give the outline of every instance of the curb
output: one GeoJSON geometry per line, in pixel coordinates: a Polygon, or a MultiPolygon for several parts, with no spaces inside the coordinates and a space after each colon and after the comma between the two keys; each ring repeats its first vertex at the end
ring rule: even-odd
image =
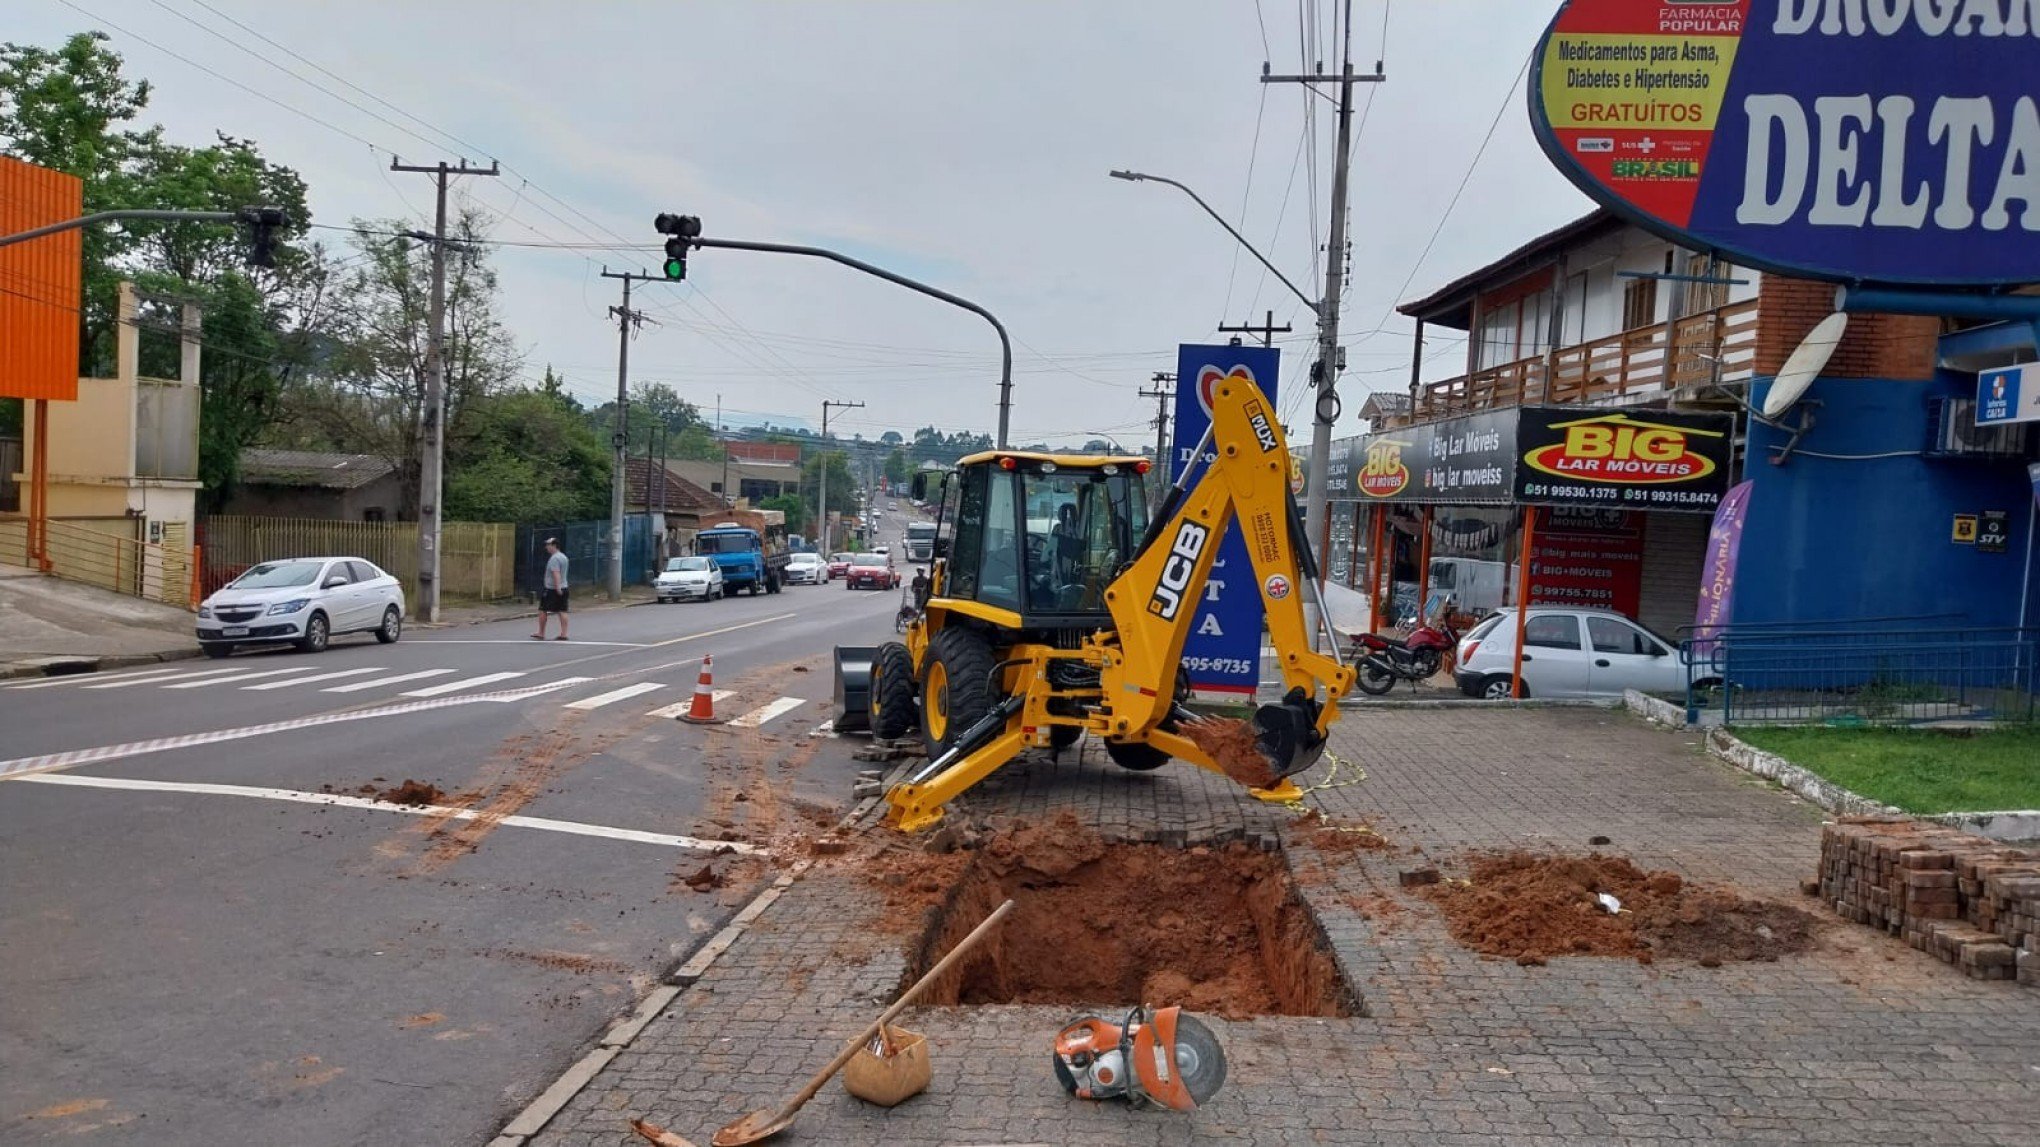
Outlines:
{"type": "Polygon", "coordinates": [[[50,656],[0,664],[0,680],[74,675],[197,658],[203,654],[201,649],[192,648],[166,650],[153,653],[86,656],[50,656]]]}
{"type": "Polygon", "coordinates": [[[1370,708],[1433,710],[1468,709],[1541,709],[1554,708],[1615,709],[1621,707],[1621,702],[1586,699],[1513,699],[1496,701],[1474,698],[1459,698],[1428,700],[1353,700],[1350,695],[1340,703],[1354,711],[1370,708]]]}
{"type": "Polygon", "coordinates": [[[1663,725],[1678,731],[1690,727],[1685,709],[1659,698],[1648,695],[1635,690],[1625,690],[1622,704],[1631,712],[1640,716],[1653,725],[1663,725]]]}
{"type": "Polygon", "coordinates": [[[1913,814],[1859,795],[1777,755],[1754,747],[1721,728],[1708,731],[1705,741],[1709,753],[1739,769],[1774,782],[1831,813],[1848,816],[1896,816],[1936,824],[2000,841],[2040,839],[2040,810],[2022,810],[1913,814]]]}

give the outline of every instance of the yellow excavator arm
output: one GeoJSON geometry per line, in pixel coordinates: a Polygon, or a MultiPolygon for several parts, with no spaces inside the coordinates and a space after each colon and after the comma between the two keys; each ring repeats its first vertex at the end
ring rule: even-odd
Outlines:
{"type": "Polygon", "coordinates": [[[1290,488],[1291,456],[1274,411],[1251,377],[1239,372],[1213,387],[1211,426],[1159,511],[1131,561],[1108,584],[1103,595],[1111,626],[1088,633],[1076,647],[1021,639],[1000,650],[992,675],[997,702],[941,754],[887,792],[889,823],[910,832],[939,821],[943,805],[1030,746],[1053,743],[1052,729],[1073,726],[1104,739],[1119,752],[1138,745],[1235,778],[1266,799],[1292,799],[1299,791],[1286,779],[1316,762],[1354,673],[1348,666],[1314,649],[1303,602],[1318,595],[1317,574],[1290,488]],[[1179,667],[1200,601],[1210,584],[1222,537],[1239,520],[1283,679],[1284,698],[1256,709],[1250,722],[1201,719],[1182,706],[1184,683],[1179,667]]]}

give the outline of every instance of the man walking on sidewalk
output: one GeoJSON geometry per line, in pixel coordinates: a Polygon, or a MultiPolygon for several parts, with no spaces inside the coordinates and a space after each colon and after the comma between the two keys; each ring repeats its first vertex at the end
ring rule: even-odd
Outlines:
{"type": "Polygon", "coordinates": [[[559,624],[558,640],[568,640],[568,580],[569,558],[561,551],[557,538],[547,538],[545,544],[548,554],[543,576],[538,631],[531,636],[536,640],[545,640],[548,616],[557,615],[559,624]]]}

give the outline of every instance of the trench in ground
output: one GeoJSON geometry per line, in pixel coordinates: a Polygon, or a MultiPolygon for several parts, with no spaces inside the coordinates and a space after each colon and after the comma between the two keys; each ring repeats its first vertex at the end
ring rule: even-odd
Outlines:
{"type": "Polygon", "coordinates": [[[1017,901],[1012,913],[975,953],[931,986],[920,1002],[933,1005],[1049,1004],[1099,1008],[1172,1005],[1234,1019],[1263,1015],[1337,1017],[1365,1014],[1363,1004],[1345,980],[1318,923],[1298,893],[1280,856],[1241,845],[1188,848],[1119,843],[1079,851],[1076,864],[1067,856],[977,854],[913,950],[904,983],[915,981],[1009,896],[1017,901]]]}

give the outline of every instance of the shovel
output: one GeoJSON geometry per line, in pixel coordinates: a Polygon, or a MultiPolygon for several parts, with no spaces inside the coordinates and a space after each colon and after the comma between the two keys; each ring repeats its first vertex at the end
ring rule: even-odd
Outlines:
{"type": "Polygon", "coordinates": [[[959,961],[964,954],[991,931],[1015,906],[1009,898],[956,945],[946,956],[911,986],[877,1019],[851,1039],[835,1057],[809,1081],[799,1093],[776,1110],[761,1109],[719,1130],[711,1139],[712,1147],[737,1147],[762,1141],[790,1126],[801,1108],[876,1035],[911,1004],[924,989],[959,961]]]}

